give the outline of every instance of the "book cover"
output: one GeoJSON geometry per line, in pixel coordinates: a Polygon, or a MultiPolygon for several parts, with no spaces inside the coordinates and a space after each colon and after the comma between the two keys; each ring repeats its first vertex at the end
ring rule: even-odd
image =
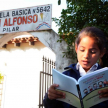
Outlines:
{"type": "Polygon", "coordinates": [[[108,77],[108,68],[107,67],[100,69],[93,72],[89,73],[86,75],[82,77],[80,77],[78,81],[75,79],[71,77],[65,75],[55,69],[51,70],[53,71],[53,77],[54,83],[59,85],[60,86],[56,89],[59,90],[65,93],[66,94],[66,98],[64,99],[57,99],[59,100],[70,104],[78,108],[79,108],[83,107],[84,105],[84,108],[89,108],[95,105],[104,101],[108,100],[108,98],[99,98],[99,96],[98,91],[104,89],[108,88],[108,85],[104,84],[104,81],[107,81],[108,77]],[[80,90],[81,96],[81,97],[79,96],[78,85],[80,90]],[[81,105],[81,104],[81,100],[82,98],[83,106],[81,105]]]}

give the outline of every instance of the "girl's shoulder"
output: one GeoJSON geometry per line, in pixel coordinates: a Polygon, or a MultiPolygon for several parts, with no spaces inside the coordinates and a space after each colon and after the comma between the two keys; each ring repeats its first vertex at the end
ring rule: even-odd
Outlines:
{"type": "Polygon", "coordinates": [[[66,70],[62,73],[69,76],[73,76],[72,75],[79,72],[76,68],[76,64],[71,64],[71,65],[63,69],[66,70]]]}

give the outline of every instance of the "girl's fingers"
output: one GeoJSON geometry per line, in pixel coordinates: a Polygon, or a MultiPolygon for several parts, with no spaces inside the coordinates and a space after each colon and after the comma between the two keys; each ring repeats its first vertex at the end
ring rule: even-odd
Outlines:
{"type": "Polygon", "coordinates": [[[104,81],[104,84],[108,84],[108,81],[104,81]]]}
{"type": "Polygon", "coordinates": [[[49,87],[54,89],[60,86],[58,84],[54,84],[49,87]]]}
{"type": "Polygon", "coordinates": [[[54,99],[63,98],[65,97],[63,95],[53,94],[48,94],[48,98],[50,99],[54,99]]]}
{"type": "Polygon", "coordinates": [[[52,84],[48,90],[48,98],[51,99],[64,98],[65,96],[66,95],[62,92],[56,90],[55,88],[59,86],[60,85],[54,84],[53,85],[52,84]]]}
{"type": "Polygon", "coordinates": [[[108,89],[104,89],[104,90],[99,91],[100,98],[104,97],[108,97],[108,89]]]}
{"type": "Polygon", "coordinates": [[[55,90],[48,90],[48,95],[49,99],[52,99],[53,96],[53,99],[62,98],[66,97],[64,96],[66,95],[62,92],[55,90]]]}
{"type": "MultiPolygon", "coordinates": [[[[104,89],[104,90],[99,91],[100,98],[104,97],[108,97],[108,89],[104,89]]],[[[103,81],[105,82],[103,83],[108,85],[108,81],[103,81]]]]}
{"type": "Polygon", "coordinates": [[[48,94],[54,94],[63,96],[64,94],[64,93],[55,89],[49,89],[48,92],[48,94]]]}
{"type": "Polygon", "coordinates": [[[50,93],[60,95],[64,95],[61,91],[57,91],[56,88],[57,87],[60,85],[54,84],[48,89],[48,93],[50,93]]]}

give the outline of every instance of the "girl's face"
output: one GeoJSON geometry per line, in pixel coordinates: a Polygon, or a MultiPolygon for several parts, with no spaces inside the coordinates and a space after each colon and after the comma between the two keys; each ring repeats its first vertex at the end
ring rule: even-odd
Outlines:
{"type": "Polygon", "coordinates": [[[100,51],[94,39],[88,36],[84,36],[81,40],[79,44],[80,45],[76,45],[75,48],[77,55],[77,57],[78,61],[83,68],[86,72],[96,63],[98,59],[104,55],[104,53],[100,52],[100,51]]]}

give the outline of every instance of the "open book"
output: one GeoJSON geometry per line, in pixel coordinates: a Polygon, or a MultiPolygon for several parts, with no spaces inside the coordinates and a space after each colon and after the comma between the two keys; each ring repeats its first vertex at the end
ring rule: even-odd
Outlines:
{"type": "Polygon", "coordinates": [[[80,77],[78,81],[75,79],[71,77],[65,75],[54,69],[52,70],[53,72],[53,79],[54,83],[59,85],[59,87],[57,87],[57,90],[64,92],[66,95],[65,99],[58,99],[58,100],[71,104],[71,105],[76,107],[77,108],[89,108],[95,105],[104,101],[108,100],[108,98],[99,98],[99,96],[98,91],[104,89],[108,88],[108,85],[104,84],[104,81],[108,81],[108,68],[106,67],[101,69],[100,69],[93,72],[89,73],[86,75],[82,77],[80,77]]]}

